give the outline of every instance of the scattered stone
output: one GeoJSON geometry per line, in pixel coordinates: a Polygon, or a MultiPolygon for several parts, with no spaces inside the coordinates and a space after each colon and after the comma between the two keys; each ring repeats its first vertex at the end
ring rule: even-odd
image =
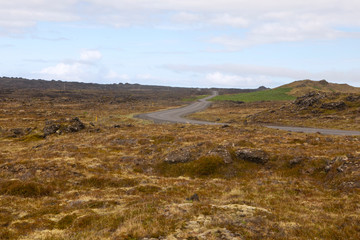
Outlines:
{"type": "Polygon", "coordinates": [[[360,101],[360,95],[351,95],[347,97],[346,100],[346,101],[353,102],[360,101]]]}
{"type": "Polygon", "coordinates": [[[16,137],[21,137],[23,136],[31,133],[33,129],[31,128],[16,128],[8,130],[9,136],[9,137],[18,138],[16,137]]]}
{"type": "Polygon", "coordinates": [[[322,104],[320,108],[330,110],[345,110],[347,107],[347,105],[342,101],[338,102],[334,102],[326,103],[322,104]]]}
{"type": "Polygon", "coordinates": [[[166,156],[164,162],[169,163],[183,163],[195,160],[194,153],[194,149],[191,147],[184,147],[186,148],[181,148],[170,153],[166,156]]]}
{"type": "Polygon", "coordinates": [[[117,124],[112,127],[114,128],[120,128],[121,126],[117,124]]]}
{"type": "Polygon", "coordinates": [[[267,163],[269,160],[269,156],[265,151],[257,149],[240,149],[235,152],[237,158],[240,159],[247,161],[256,163],[263,164],[267,163]]]}
{"type": "Polygon", "coordinates": [[[331,169],[331,165],[327,165],[324,169],[326,173],[330,171],[331,169]]]}
{"type": "Polygon", "coordinates": [[[304,158],[302,157],[297,157],[293,158],[292,160],[290,160],[289,164],[290,162],[290,167],[293,167],[303,162],[304,158]]]}
{"type": "Polygon", "coordinates": [[[231,103],[240,104],[244,104],[246,102],[242,101],[234,101],[230,100],[231,103]]]}
{"type": "Polygon", "coordinates": [[[198,194],[195,193],[195,194],[188,198],[186,198],[186,200],[191,201],[200,201],[198,194]]]}
{"type": "Polygon", "coordinates": [[[55,121],[46,121],[45,124],[43,131],[45,137],[56,133],[60,135],[64,132],[70,133],[75,132],[77,132],[85,128],[85,126],[80,120],[78,117],[76,117],[70,120],[65,120],[63,119],[55,121]]]}
{"type": "Polygon", "coordinates": [[[49,135],[54,134],[60,129],[61,125],[59,124],[54,123],[51,121],[46,121],[46,125],[43,130],[44,135],[45,137],[49,135]]]}
{"type": "Polygon", "coordinates": [[[67,126],[66,131],[69,132],[77,132],[85,128],[85,125],[80,121],[78,117],[76,117],[70,120],[70,124],[71,125],[67,126]]]}
{"type": "Polygon", "coordinates": [[[229,164],[227,163],[232,163],[232,159],[231,155],[228,150],[227,150],[225,146],[218,146],[218,147],[212,150],[207,154],[211,155],[215,155],[219,156],[223,159],[224,163],[229,164]]]}
{"type": "Polygon", "coordinates": [[[223,128],[231,127],[227,124],[223,124],[225,125],[222,125],[222,129],[223,128]]]}

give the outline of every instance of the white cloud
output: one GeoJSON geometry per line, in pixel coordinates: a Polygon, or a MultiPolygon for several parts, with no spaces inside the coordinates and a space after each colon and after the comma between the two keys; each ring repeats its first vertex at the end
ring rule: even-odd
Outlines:
{"type": "Polygon", "coordinates": [[[72,78],[76,78],[73,80],[79,80],[78,77],[79,74],[82,74],[83,70],[83,65],[79,63],[69,64],[63,63],[59,63],[59,64],[45,68],[38,72],[41,74],[48,75],[52,75],[57,77],[58,78],[66,78],[66,80],[70,80],[69,79],[68,77],[72,78]]]}
{"type": "Polygon", "coordinates": [[[108,79],[109,80],[119,79],[118,75],[115,78],[115,73],[111,71],[106,69],[99,61],[102,57],[101,52],[96,50],[85,50],[80,53],[79,59],[75,60],[67,60],[59,63],[53,66],[51,66],[41,69],[40,71],[34,72],[35,75],[47,79],[57,79],[67,81],[95,82],[108,79]]]}
{"type": "Polygon", "coordinates": [[[202,17],[201,15],[187,12],[179,12],[181,13],[176,13],[176,14],[172,16],[172,20],[176,21],[174,22],[187,23],[191,23],[198,22],[203,19],[203,15],[202,17]]]}
{"type": "Polygon", "coordinates": [[[15,33],[34,26],[40,22],[83,22],[95,24],[104,24],[119,27],[128,27],[134,25],[147,25],[154,26],[171,25],[180,23],[185,25],[210,28],[208,27],[230,26],[236,28],[246,28],[248,33],[245,37],[218,36],[211,41],[233,49],[245,47],[251,45],[287,41],[301,41],[309,39],[332,39],[342,37],[358,37],[339,30],[343,27],[360,27],[360,23],[358,15],[360,11],[360,2],[356,0],[309,0],[295,1],[283,0],[271,1],[255,0],[251,1],[227,0],[199,0],[195,1],[191,0],[174,1],[162,0],[89,0],[85,1],[75,0],[50,1],[46,0],[14,0],[0,2],[0,33],[15,33]]]}
{"type": "Polygon", "coordinates": [[[229,14],[225,13],[226,14],[221,14],[216,16],[208,22],[212,23],[211,24],[217,25],[232,26],[230,27],[242,28],[246,27],[249,25],[249,21],[246,19],[242,17],[237,16],[233,16],[229,14]]]}
{"type": "Polygon", "coordinates": [[[100,60],[102,57],[102,55],[100,51],[94,50],[85,50],[81,53],[80,58],[80,60],[87,62],[92,62],[100,60]]]}

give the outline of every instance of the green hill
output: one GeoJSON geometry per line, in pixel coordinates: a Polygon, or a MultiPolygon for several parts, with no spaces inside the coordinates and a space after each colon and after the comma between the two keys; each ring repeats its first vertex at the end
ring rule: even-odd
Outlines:
{"type": "Polygon", "coordinates": [[[330,83],[325,80],[318,81],[306,80],[300,80],[272,89],[247,93],[221,95],[214,98],[211,100],[218,101],[241,101],[246,102],[269,101],[289,101],[294,100],[298,97],[314,91],[329,92],[354,93],[360,93],[360,88],[353,87],[347,84],[342,84],[330,83]]]}

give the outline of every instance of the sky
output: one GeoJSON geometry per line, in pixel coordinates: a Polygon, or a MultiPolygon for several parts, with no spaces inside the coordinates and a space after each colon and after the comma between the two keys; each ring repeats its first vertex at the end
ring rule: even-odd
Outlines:
{"type": "Polygon", "coordinates": [[[166,0],[63,0],[59,1],[39,0],[0,0],[0,76],[19,77],[38,79],[104,83],[130,83],[190,87],[255,88],[260,86],[275,87],[297,80],[310,79],[349,84],[360,88],[360,0],[354,0],[166,0]]]}

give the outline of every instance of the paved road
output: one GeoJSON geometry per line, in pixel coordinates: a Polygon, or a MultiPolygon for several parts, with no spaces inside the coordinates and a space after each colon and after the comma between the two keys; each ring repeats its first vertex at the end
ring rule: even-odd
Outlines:
{"type": "MultiPolygon", "coordinates": [[[[148,120],[151,120],[157,123],[165,123],[163,122],[178,123],[202,124],[211,125],[224,125],[224,123],[218,123],[203,121],[193,120],[184,118],[185,116],[208,108],[212,104],[208,100],[218,95],[218,93],[214,91],[212,95],[205,98],[199,100],[185,107],[155,112],[144,114],[137,115],[136,117],[148,120]]],[[[331,129],[310,128],[304,127],[278,126],[274,125],[265,125],[266,127],[276,129],[289,131],[293,132],[314,133],[319,133],[327,135],[353,136],[360,136],[360,131],[351,131],[331,129]]]]}
{"type": "Polygon", "coordinates": [[[319,133],[327,135],[332,135],[351,136],[360,136],[360,131],[349,131],[345,130],[327,129],[314,128],[300,127],[282,126],[266,125],[266,127],[271,128],[289,131],[295,132],[312,133],[319,133]]]}
{"type": "Polygon", "coordinates": [[[199,100],[187,106],[179,108],[155,112],[144,114],[137,115],[136,117],[148,120],[151,120],[157,123],[165,123],[163,122],[178,123],[203,124],[210,125],[223,125],[222,123],[218,123],[203,121],[193,120],[184,118],[184,116],[203,110],[207,108],[212,104],[208,100],[218,95],[218,94],[215,90],[212,95],[205,98],[199,100]]]}

